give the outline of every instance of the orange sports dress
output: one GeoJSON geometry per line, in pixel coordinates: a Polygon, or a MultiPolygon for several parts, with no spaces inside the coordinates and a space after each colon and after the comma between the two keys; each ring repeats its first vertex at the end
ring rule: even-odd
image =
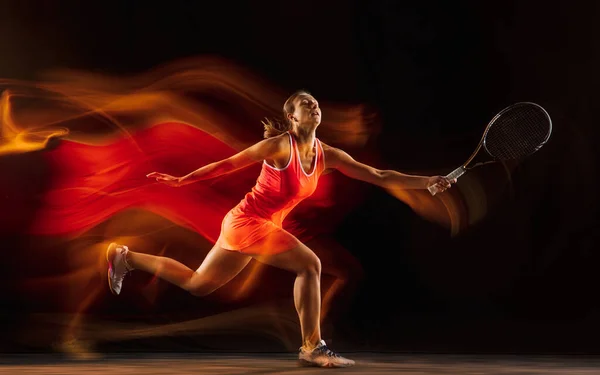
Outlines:
{"type": "Polygon", "coordinates": [[[286,166],[282,168],[276,168],[271,166],[264,161],[261,172],[255,185],[239,204],[229,211],[222,222],[220,236],[217,243],[224,249],[234,250],[250,254],[277,254],[291,249],[299,244],[298,240],[291,234],[282,228],[282,223],[290,211],[303,200],[313,194],[317,186],[318,180],[324,169],[324,160],[321,142],[315,138],[315,158],[310,172],[306,173],[302,167],[296,140],[288,131],[290,142],[290,157],[286,166]]]}

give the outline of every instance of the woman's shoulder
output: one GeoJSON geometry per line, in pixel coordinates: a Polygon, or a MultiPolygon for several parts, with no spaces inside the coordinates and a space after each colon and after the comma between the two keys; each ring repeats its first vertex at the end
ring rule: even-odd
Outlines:
{"type": "Polygon", "coordinates": [[[290,134],[286,133],[267,138],[261,141],[268,152],[264,152],[267,156],[264,159],[272,163],[275,160],[279,161],[283,160],[287,161],[289,159],[291,150],[290,144],[291,140],[290,134]]]}
{"type": "Polygon", "coordinates": [[[319,140],[320,143],[324,153],[327,154],[336,154],[340,152],[341,151],[340,149],[329,145],[319,140]]]}
{"type": "Polygon", "coordinates": [[[291,140],[291,135],[287,132],[286,132],[279,135],[268,138],[269,141],[272,146],[279,150],[284,151],[288,151],[291,140]]]}

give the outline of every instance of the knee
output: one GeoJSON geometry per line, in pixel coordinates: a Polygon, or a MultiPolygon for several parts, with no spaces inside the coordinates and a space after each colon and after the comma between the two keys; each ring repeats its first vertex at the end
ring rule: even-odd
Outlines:
{"type": "Polygon", "coordinates": [[[212,293],[216,290],[215,288],[199,287],[194,287],[194,288],[187,290],[194,296],[199,297],[203,297],[207,296],[212,293]]]}
{"type": "Polygon", "coordinates": [[[219,288],[215,285],[209,282],[205,282],[201,283],[196,282],[194,283],[190,283],[190,285],[186,288],[188,292],[194,296],[199,297],[204,297],[209,295],[219,288]]]}
{"type": "Polygon", "coordinates": [[[306,262],[302,268],[299,273],[306,275],[320,277],[322,268],[321,262],[319,258],[315,255],[312,257],[306,262]]]}

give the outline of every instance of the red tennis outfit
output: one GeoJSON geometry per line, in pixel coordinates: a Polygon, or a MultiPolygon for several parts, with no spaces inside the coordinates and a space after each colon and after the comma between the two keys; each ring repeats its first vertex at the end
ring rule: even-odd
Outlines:
{"type": "Polygon", "coordinates": [[[290,142],[290,157],[287,165],[280,169],[271,166],[264,161],[261,172],[255,185],[239,204],[230,211],[222,221],[221,232],[218,242],[223,249],[236,250],[244,253],[257,254],[277,254],[290,249],[298,245],[298,240],[291,234],[282,228],[282,224],[285,218],[292,209],[303,200],[313,194],[317,186],[318,180],[324,169],[324,160],[321,142],[315,138],[315,159],[311,171],[307,174],[302,167],[296,140],[288,131],[290,142]]]}

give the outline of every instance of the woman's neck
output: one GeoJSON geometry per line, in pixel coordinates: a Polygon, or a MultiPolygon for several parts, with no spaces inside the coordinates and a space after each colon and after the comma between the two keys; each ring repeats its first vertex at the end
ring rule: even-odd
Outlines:
{"type": "Polygon", "coordinates": [[[313,145],[316,137],[315,129],[307,129],[297,128],[293,130],[296,138],[298,146],[303,148],[305,147],[310,149],[313,145]]]}

